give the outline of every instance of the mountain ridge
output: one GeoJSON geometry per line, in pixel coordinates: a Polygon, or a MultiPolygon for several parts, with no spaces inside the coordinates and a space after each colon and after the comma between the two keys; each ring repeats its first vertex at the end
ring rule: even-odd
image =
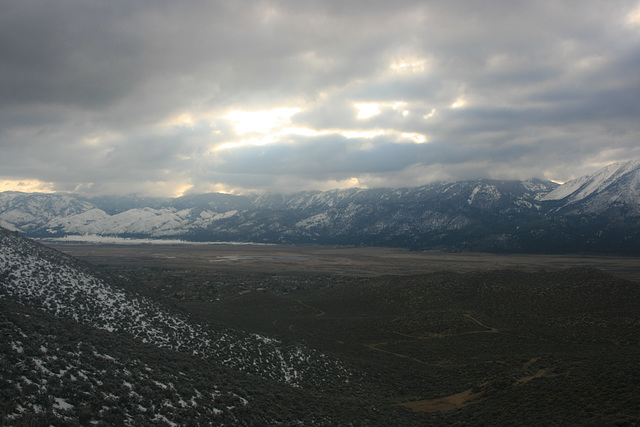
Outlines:
{"type": "Polygon", "coordinates": [[[234,195],[215,193],[168,198],[153,198],[118,196],[81,197],[65,194],[0,193],[0,224],[31,237],[46,238],[70,235],[95,235],[140,238],[170,238],[191,241],[230,241],[264,243],[366,245],[449,250],[539,252],[610,252],[640,254],[640,250],[632,244],[640,233],[640,225],[633,219],[640,217],[640,162],[629,162],[610,165],[590,175],[562,184],[536,179],[522,181],[481,179],[464,181],[434,183],[418,187],[311,191],[288,194],[260,194],[234,195]]]}

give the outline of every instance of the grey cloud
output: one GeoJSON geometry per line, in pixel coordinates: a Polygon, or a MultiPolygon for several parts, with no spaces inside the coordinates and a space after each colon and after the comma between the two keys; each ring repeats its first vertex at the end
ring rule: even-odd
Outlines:
{"type": "Polygon", "coordinates": [[[362,183],[407,183],[480,174],[509,176],[553,174],[559,180],[587,171],[588,164],[640,157],[638,145],[640,102],[640,26],[626,23],[626,13],[639,6],[635,0],[610,3],[598,1],[444,1],[186,1],[63,1],[25,0],[0,3],[0,179],[41,179],[67,189],[93,182],[92,191],[136,188],[151,189],[153,182],[192,182],[195,189],[218,183],[241,189],[318,187],[357,175],[362,183]],[[335,136],[297,137],[289,135],[274,144],[244,147],[208,154],[215,145],[241,139],[222,116],[231,110],[257,111],[279,107],[302,107],[291,125],[318,129],[372,130],[381,129],[425,134],[429,144],[407,144],[387,135],[365,142],[335,136]],[[407,102],[407,117],[385,105],[380,114],[365,120],[356,118],[355,102],[407,102]],[[396,74],[388,67],[393,61],[425,59],[425,70],[396,74]],[[184,113],[192,114],[196,124],[167,130],[166,120],[184,113]],[[460,96],[469,104],[453,111],[450,106],[460,96]],[[86,141],[99,136],[103,141],[94,145],[86,141]],[[435,116],[424,119],[435,108],[435,116]]]}
{"type": "Polygon", "coordinates": [[[398,172],[414,164],[427,164],[465,161],[469,159],[488,156],[477,149],[451,143],[429,143],[425,144],[401,143],[386,140],[382,137],[366,140],[348,139],[338,136],[325,136],[300,140],[295,144],[276,144],[264,147],[247,147],[240,149],[224,151],[219,154],[217,172],[229,173],[239,170],[248,170],[255,174],[313,175],[318,179],[332,179],[337,177],[352,176],[364,174],[398,172]]]}

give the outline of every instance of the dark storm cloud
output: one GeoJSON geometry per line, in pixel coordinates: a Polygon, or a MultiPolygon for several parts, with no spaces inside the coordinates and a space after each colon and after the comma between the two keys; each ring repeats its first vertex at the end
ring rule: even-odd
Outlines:
{"type": "Polygon", "coordinates": [[[471,145],[459,144],[454,141],[448,143],[436,142],[422,144],[393,142],[382,137],[365,140],[348,139],[340,136],[331,136],[308,139],[299,139],[293,144],[275,144],[268,147],[245,147],[232,150],[223,150],[216,155],[217,167],[210,169],[216,173],[231,174],[245,167],[257,175],[278,175],[299,176],[309,180],[318,181],[344,179],[355,176],[393,173],[405,170],[416,164],[427,166],[435,164],[462,163],[472,161],[485,161],[506,162],[522,156],[529,148],[515,145],[497,150],[488,150],[479,145],[471,145]]]}
{"type": "Polygon", "coordinates": [[[545,176],[563,181],[612,161],[639,158],[640,72],[640,4],[636,1],[513,1],[245,1],[63,1],[25,0],[0,3],[0,180],[34,180],[50,183],[56,189],[107,192],[139,191],[160,194],[217,189],[295,190],[343,185],[413,185],[444,178],[545,176]],[[247,131],[227,116],[230,111],[267,112],[285,107],[298,111],[247,131]],[[379,113],[359,118],[357,104],[377,103],[379,113]]]}

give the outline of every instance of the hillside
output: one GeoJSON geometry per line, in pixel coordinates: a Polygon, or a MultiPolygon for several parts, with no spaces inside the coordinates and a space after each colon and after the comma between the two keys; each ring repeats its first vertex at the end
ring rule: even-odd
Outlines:
{"type": "Polygon", "coordinates": [[[192,424],[271,425],[544,425],[552,422],[563,425],[637,425],[640,421],[639,385],[640,285],[586,267],[550,272],[491,271],[367,277],[302,271],[262,273],[256,270],[222,269],[209,265],[167,263],[152,267],[127,258],[120,267],[110,262],[108,273],[5,230],[0,230],[0,327],[5,338],[0,345],[0,393],[3,399],[3,424],[68,425],[177,425],[192,424]]]}
{"type": "MultiPolygon", "coordinates": [[[[126,278],[116,279],[60,253],[0,228],[0,298],[3,340],[1,357],[3,408],[3,423],[16,424],[85,424],[89,422],[139,425],[153,422],[172,425],[201,421],[244,425],[284,423],[289,424],[343,424],[349,420],[379,416],[373,405],[359,400],[362,388],[360,374],[338,359],[294,342],[286,343],[268,336],[213,324],[193,322],[189,316],[140,294],[126,278]],[[356,403],[361,409],[356,415],[342,414],[342,408],[356,403]],[[322,401],[302,412],[297,406],[301,397],[305,402],[322,401]]],[[[387,416],[416,418],[409,412],[387,416]]]]}

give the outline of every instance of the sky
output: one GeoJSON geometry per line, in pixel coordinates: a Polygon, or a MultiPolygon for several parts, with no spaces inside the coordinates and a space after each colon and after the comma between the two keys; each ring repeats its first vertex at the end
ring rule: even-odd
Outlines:
{"type": "Polygon", "coordinates": [[[288,192],[342,188],[412,187],[442,180],[543,178],[562,182],[587,174],[615,161],[640,160],[640,1],[540,0],[533,1],[291,0],[196,1],[135,0],[0,0],[0,190],[167,196],[212,192],[244,193],[253,191],[288,192]]]}

